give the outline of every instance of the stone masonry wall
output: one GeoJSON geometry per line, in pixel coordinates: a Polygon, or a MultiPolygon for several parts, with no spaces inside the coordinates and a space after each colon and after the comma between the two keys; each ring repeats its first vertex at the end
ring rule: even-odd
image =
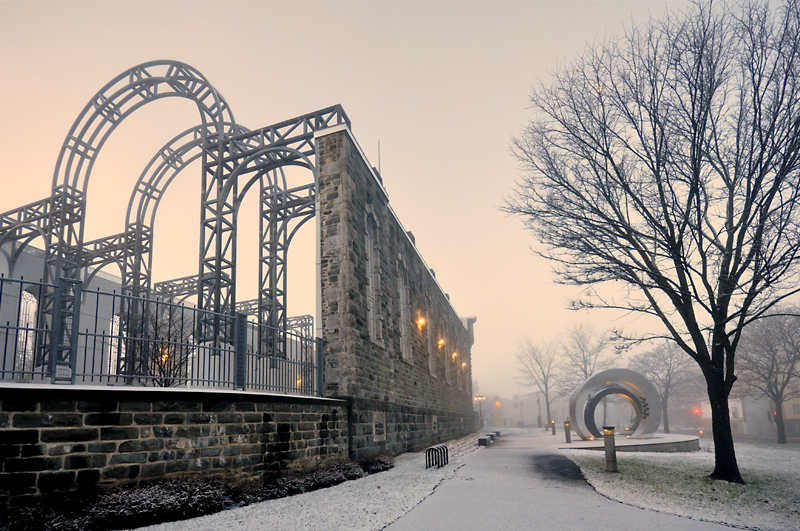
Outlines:
{"type": "Polygon", "coordinates": [[[28,498],[60,491],[145,483],[191,473],[219,476],[231,483],[268,474],[313,468],[322,463],[348,457],[348,413],[346,401],[240,393],[161,391],[152,389],[124,390],[109,388],[48,388],[0,388],[0,508],[24,502],[28,498]]]}
{"type": "Polygon", "coordinates": [[[472,411],[471,372],[472,320],[461,320],[390,207],[386,193],[376,173],[368,165],[348,130],[340,131],[317,137],[321,236],[321,280],[325,375],[325,396],[351,399],[351,457],[381,450],[396,453],[425,446],[473,431],[476,427],[472,411]],[[370,333],[368,302],[369,280],[366,237],[368,230],[373,232],[379,269],[376,306],[380,321],[380,338],[370,333]],[[407,288],[409,317],[403,322],[401,288],[407,288]],[[403,326],[410,343],[410,355],[402,353],[403,326]]]}

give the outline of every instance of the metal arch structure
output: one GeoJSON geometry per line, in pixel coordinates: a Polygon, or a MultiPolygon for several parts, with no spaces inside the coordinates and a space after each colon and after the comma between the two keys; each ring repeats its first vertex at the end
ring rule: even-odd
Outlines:
{"type": "MultiPolygon", "coordinates": [[[[300,165],[316,171],[314,162],[316,154],[314,135],[316,131],[339,125],[351,125],[340,104],[325,109],[240,135],[224,138],[216,145],[208,145],[204,152],[203,173],[203,190],[209,190],[207,183],[218,175],[224,175],[224,179],[215,179],[218,187],[216,194],[226,201],[218,203],[204,195],[201,216],[201,239],[204,245],[201,251],[199,271],[200,281],[199,307],[221,313],[227,313],[236,305],[232,289],[235,282],[235,208],[230,207],[227,196],[237,196],[238,177],[254,172],[258,174],[271,171],[287,165],[300,165]],[[243,145],[256,147],[242,150],[243,145]],[[264,163],[264,157],[268,157],[270,162],[264,163]]],[[[312,187],[316,190],[316,173],[312,187]]],[[[218,334],[214,325],[214,336],[218,334]]]]}
{"type": "Polygon", "coordinates": [[[64,207],[50,209],[45,280],[59,276],[75,278],[81,262],[86,194],[92,169],[102,147],[110,135],[122,121],[143,105],[167,97],[180,97],[194,101],[200,114],[202,124],[212,128],[218,141],[227,134],[223,124],[236,124],[227,103],[202,74],[190,66],[176,61],[154,61],[135,66],[114,78],[92,97],[79,115],[68,133],[58,156],[52,184],[52,196],[64,195],[64,207]],[[81,206],[78,215],[65,217],[66,207],[75,204],[81,206]]]}
{"type": "MultiPolygon", "coordinates": [[[[202,74],[188,65],[175,61],[154,61],[138,65],[118,75],[95,94],[79,115],[67,135],[59,154],[54,174],[51,197],[63,196],[61,208],[51,207],[48,216],[49,229],[46,234],[44,280],[48,282],[60,278],[77,279],[83,262],[83,245],[86,193],[92,168],[104,143],[120,123],[143,105],[167,97],[179,97],[191,100],[197,105],[203,125],[213,126],[217,140],[225,136],[224,123],[236,123],[227,103],[202,74]]],[[[53,293],[46,292],[40,306],[40,321],[43,327],[51,320],[54,340],[51,345],[37,348],[42,358],[49,356],[54,381],[73,379],[70,358],[75,331],[71,329],[71,319],[64,317],[77,311],[78,298],[71,298],[56,302],[53,293]]]]}
{"type": "MultiPolygon", "coordinates": [[[[243,193],[258,180],[260,184],[260,218],[261,245],[259,267],[261,280],[258,304],[259,321],[281,327],[298,326],[286,317],[286,251],[298,228],[315,215],[316,197],[315,132],[334,126],[351,126],[343,108],[337,105],[252,131],[237,126],[227,103],[199,71],[178,61],[155,61],[135,66],[114,78],[92,97],[73,124],[61,148],[56,165],[50,197],[0,215],[0,244],[12,241],[9,270],[23,249],[40,235],[45,241],[44,281],[52,283],[61,278],[73,282],[90,266],[95,274],[107,264],[118,263],[123,273],[123,291],[132,295],[150,291],[154,215],[166,187],[188,162],[202,156],[201,240],[198,277],[183,279],[183,283],[194,283],[199,308],[221,313],[232,313],[236,307],[234,290],[237,211],[243,193]],[[130,199],[124,232],[88,242],[83,242],[88,183],[97,155],[112,132],[125,118],[147,103],[166,97],[179,97],[191,100],[198,106],[202,124],[175,137],[151,161],[137,184],[130,199]],[[299,165],[312,171],[312,183],[287,190],[283,166],[299,165]],[[238,180],[250,178],[240,193],[238,180]]],[[[56,301],[52,293],[44,293],[39,308],[41,326],[53,328],[53,344],[37,346],[37,362],[51,367],[53,382],[70,380],[70,355],[74,334],[67,316],[78,310],[79,296],[56,301]]],[[[216,324],[196,337],[204,341],[223,342],[226,331],[216,324]]],[[[193,289],[184,286],[184,296],[193,289]]]]}
{"type": "MultiPolygon", "coordinates": [[[[179,134],[165,144],[150,160],[138,179],[130,198],[126,214],[126,232],[134,234],[133,245],[126,248],[122,270],[123,282],[122,291],[137,296],[150,291],[151,283],[153,231],[158,207],[168,187],[181,171],[192,162],[202,157],[205,139],[213,133],[208,126],[198,125],[179,134]]],[[[225,123],[222,128],[238,133],[244,133],[250,131],[243,127],[225,123]]]]}
{"type": "MultiPolygon", "coordinates": [[[[258,322],[284,329],[286,322],[286,273],[288,248],[294,235],[301,226],[315,215],[315,183],[288,190],[282,166],[287,164],[300,165],[313,170],[313,165],[303,154],[286,147],[260,147],[245,127],[235,126],[237,131],[245,136],[238,143],[238,151],[250,148],[253,152],[238,169],[256,173],[238,192],[233,206],[235,217],[246,193],[257,181],[260,185],[260,205],[259,222],[260,240],[259,273],[260,280],[258,322]]],[[[137,182],[130,199],[126,215],[127,234],[134,233],[133,244],[125,247],[125,258],[123,266],[123,291],[136,295],[150,291],[152,263],[152,240],[158,206],[171,182],[190,163],[202,155],[202,126],[197,126],[179,134],[162,147],[150,161],[137,182]]],[[[199,281],[197,275],[158,283],[155,291],[176,300],[183,300],[200,292],[192,284],[199,281]]]]}
{"type": "Polygon", "coordinates": [[[642,375],[632,370],[619,368],[603,371],[589,378],[577,389],[570,399],[569,409],[573,428],[584,441],[603,437],[595,423],[594,416],[596,408],[603,397],[613,394],[621,396],[628,401],[636,414],[630,437],[643,439],[652,437],[661,423],[661,401],[657,390],[653,384],[642,375]]]}

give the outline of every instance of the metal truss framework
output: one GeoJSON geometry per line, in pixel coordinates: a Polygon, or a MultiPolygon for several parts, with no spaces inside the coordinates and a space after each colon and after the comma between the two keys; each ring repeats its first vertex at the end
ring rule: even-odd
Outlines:
{"type": "MultiPolygon", "coordinates": [[[[11,272],[22,250],[36,238],[42,236],[45,242],[44,282],[91,276],[110,263],[118,264],[122,272],[122,292],[136,296],[156,292],[180,301],[197,294],[199,308],[230,314],[240,310],[258,316],[259,322],[284,329],[312,330],[305,316],[294,321],[286,316],[286,273],[288,246],[299,228],[315,215],[316,195],[315,132],[330,127],[350,123],[342,107],[337,105],[252,131],[237,125],[226,101],[196,69],[177,61],[154,61],[133,67],[112,80],[92,97],[72,126],[59,153],[50,196],[0,215],[0,245],[13,241],[9,262],[11,272]],[[87,188],[94,162],[110,134],[127,117],[147,103],[166,97],[182,97],[196,103],[202,124],[176,135],[153,157],[140,176],[130,198],[123,232],[87,242],[83,240],[87,188]],[[201,249],[199,259],[199,275],[152,284],[152,260],[154,225],[158,206],[169,185],[190,162],[201,158],[202,165],[201,249]],[[236,272],[235,268],[237,212],[245,193],[259,182],[260,210],[259,299],[237,305],[235,299],[236,272]],[[288,189],[282,167],[292,165],[310,169],[313,177],[308,185],[288,189]]],[[[43,293],[39,306],[41,326],[68,331],[69,317],[79,310],[79,299],[66,297],[56,300],[53,293],[43,293]]],[[[53,382],[71,379],[71,331],[53,345],[37,345],[39,363],[51,366],[53,382]]],[[[218,343],[227,340],[225,326],[212,322],[204,324],[197,337],[202,341],[218,343]]]]}

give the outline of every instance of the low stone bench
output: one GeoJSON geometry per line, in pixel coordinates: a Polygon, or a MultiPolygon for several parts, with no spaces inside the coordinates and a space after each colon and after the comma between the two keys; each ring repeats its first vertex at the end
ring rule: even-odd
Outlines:
{"type": "Polygon", "coordinates": [[[485,437],[479,437],[478,440],[478,445],[481,446],[490,446],[491,442],[491,439],[487,436],[483,436],[485,437]]]}

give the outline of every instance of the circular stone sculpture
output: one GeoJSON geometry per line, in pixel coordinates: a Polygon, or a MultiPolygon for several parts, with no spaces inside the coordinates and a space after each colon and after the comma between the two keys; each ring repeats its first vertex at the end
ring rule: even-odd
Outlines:
{"type": "Polygon", "coordinates": [[[621,396],[630,403],[636,414],[636,419],[632,427],[631,438],[650,438],[657,430],[661,421],[662,407],[659,395],[654,385],[642,375],[629,369],[610,369],[599,373],[586,380],[573,394],[570,401],[570,416],[572,420],[572,426],[583,440],[598,439],[602,436],[594,421],[595,409],[603,397],[613,394],[621,396]]]}

